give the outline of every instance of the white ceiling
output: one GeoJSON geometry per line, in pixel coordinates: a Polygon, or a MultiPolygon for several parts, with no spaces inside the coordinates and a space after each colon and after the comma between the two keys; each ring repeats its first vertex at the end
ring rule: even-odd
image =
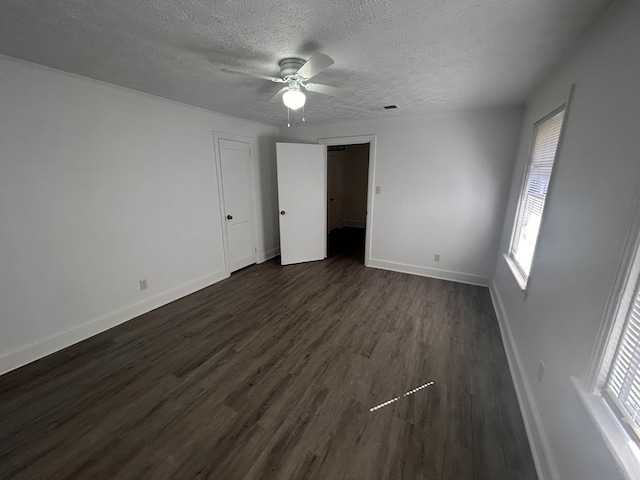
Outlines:
{"type": "Polygon", "coordinates": [[[221,67],[278,76],[278,60],[289,55],[307,58],[316,50],[327,54],[335,60],[334,66],[314,77],[314,81],[353,90],[353,97],[345,101],[308,92],[306,122],[317,123],[522,103],[536,83],[575,48],[580,38],[602,13],[611,0],[189,0],[2,0],[0,7],[0,53],[200,107],[278,126],[286,123],[286,109],[281,105],[266,102],[282,85],[262,80],[224,74],[221,67]],[[382,105],[398,104],[397,111],[380,111],[382,105]]]}

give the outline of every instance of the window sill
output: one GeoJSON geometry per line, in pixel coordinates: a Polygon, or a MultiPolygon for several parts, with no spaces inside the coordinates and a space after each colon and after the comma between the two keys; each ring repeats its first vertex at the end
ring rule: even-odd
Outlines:
{"type": "Polygon", "coordinates": [[[637,474],[640,470],[640,449],[636,443],[629,435],[620,423],[603,398],[587,391],[581,380],[575,377],[571,377],[572,383],[589,416],[595,425],[599,430],[609,449],[616,461],[622,474],[629,480],[637,479],[637,474]]]}
{"type": "Polygon", "coordinates": [[[513,261],[508,254],[503,254],[503,258],[504,258],[511,271],[518,286],[525,294],[528,293],[526,288],[527,284],[527,280],[520,272],[513,261]]]}

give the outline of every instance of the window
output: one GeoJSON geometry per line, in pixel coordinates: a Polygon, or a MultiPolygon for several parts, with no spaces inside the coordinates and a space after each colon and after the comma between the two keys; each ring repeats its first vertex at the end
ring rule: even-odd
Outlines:
{"type": "Polygon", "coordinates": [[[629,278],[621,296],[617,317],[612,334],[612,345],[608,349],[612,358],[606,358],[607,376],[602,391],[603,395],[620,419],[635,436],[640,441],[640,274],[638,270],[638,259],[640,252],[636,252],[634,265],[630,270],[629,278]]]}
{"type": "Polygon", "coordinates": [[[507,258],[521,287],[525,288],[528,280],[533,259],[549,184],[562,128],[565,110],[564,105],[534,125],[534,137],[528,166],[520,197],[518,210],[515,225],[507,258]]]}
{"type": "Polygon", "coordinates": [[[639,338],[640,288],[640,196],[636,202],[635,212],[629,222],[625,243],[619,260],[615,277],[603,315],[603,320],[585,377],[585,385],[578,378],[571,378],[574,386],[588,413],[620,467],[626,474],[625,478],[636,478],[640,468],[639,388],[640,376],[639,372],[640,352],[639,338]]]}

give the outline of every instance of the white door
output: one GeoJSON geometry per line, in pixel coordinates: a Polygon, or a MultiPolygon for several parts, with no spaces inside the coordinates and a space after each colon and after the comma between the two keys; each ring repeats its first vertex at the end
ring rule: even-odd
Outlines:
{"type": "Polygon", "coordinates": [[[253,179],[253,174],[250,146],[248,142],[218,138],[222,196],[222,211],[226,228],[226,247],[227,261],[230,273],[256,262],[256,248],[254,226],[253,197],[252,193],[253,179]]]}
{"type": "Polygon", "coordinates": [[[325,259],[326,255],[327,227],[327,159],[326,146],[321,145],[277,143],[277,163],[278,197],[280,216],[280,241],[281,261],[282,265],[325,259]]]}

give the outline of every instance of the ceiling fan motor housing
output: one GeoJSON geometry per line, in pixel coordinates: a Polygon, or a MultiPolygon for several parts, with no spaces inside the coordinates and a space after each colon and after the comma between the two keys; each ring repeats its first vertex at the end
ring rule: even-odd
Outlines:
{"type": "Polygon", "coordinates": [[[279,62],[280,70],[281,75],[283,79],[287,79],[287,78],[295,75],[305,62],[305,60],[298,58],[284,58],[279,62]]]}
{"type": "Polygon", "coordinates": [[[340,88],[316,83],[308,83],[310,79],[330,66],[335,62],[327,55],[316,51],[308,60],[295,57],[286,57],[279,61],[280,77],[268,75],[222,69],[225,73],[238,74],[248,76],[286,85],[273,95],[268,102],[273,103],[282,100],[287,107],[295,110],[302,107],[305,102],[305,90],[342,99],[349,97],[349,92],[340,88]]]}

